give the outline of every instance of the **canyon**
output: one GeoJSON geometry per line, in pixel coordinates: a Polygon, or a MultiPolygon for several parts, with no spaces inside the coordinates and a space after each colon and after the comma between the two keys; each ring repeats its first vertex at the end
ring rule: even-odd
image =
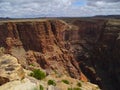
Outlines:
{"type": "MultiPolygon", "coordinates": [[[[44,85],[40,79],[40,82],[30,77],[27,73],[32,71],[35,69],[39,69],[43,70],[46,74],[48,79],[51,78],[56,80],[56,82],[60,82],[59,78],[63,79],[67,79],[75,85],[78,81],[82,83],[81,90],[100,90],[100,88],[103,90],[119,90],[120,79],[119,75],[120,71],[120,60],[119,62],[120,56],[120,20],[114,19],[95,19],[91,18],[87,19],[71,18],[65,18],[63,19],[42,19],[20,20],[10,20],[0,21],[0,71],[5,73],[0,73],[0,90],[4,90],[5,87],[11,86],[12,89],[5,89],[8,90],[22,90],[20,89],[14,89],[13,88],[10,83],[17,85],[22,80],[27,83],[31,84],[31,88],[36,86],[36,83],[42,83],[42,85],[49,89],[44,80],[44,85]],[[30,81],[34,81],[34,83],[30,81]]],[[[66,86],[60,83],[58,83],[57,87],[49,90],[67,90],[71,85],[66,86]]],[[[34,90],[33,88],[28,90],[34,90]]],[[[28,89],[23,89],[26,90],[28,89]]]]}
{"type": "Polygon", "coordinates": [[[81,19],[77,20],[71,19],[73,20],[69,20],[69,24],[72,25],[73,25],[70,30],[65,31],[65,40],[69,42],[70,42],[72,48],[71,49],[76,58],[76,59],[79,63],[79,65],[82,71],[87,77],[92,82],[98,84],[101,88],[103,90],[118,90],[120,89],[119,84],[120,86],[120,75],[119,77],[120,69],[120,35],[120,20],[112,19],[81,19]],[[76,31],[75,29],[76,26],[76,31]]]}

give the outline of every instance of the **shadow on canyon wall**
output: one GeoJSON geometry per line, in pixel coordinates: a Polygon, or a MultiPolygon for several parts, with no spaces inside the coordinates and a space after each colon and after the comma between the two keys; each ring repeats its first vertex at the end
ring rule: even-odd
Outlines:
{"type": "Polygon", "coordinates": [[[120,66],[120,20],[112,19],[67,19],[63,19],[71,25],[69,30],[66,30],[64,34],[64,39],[71,44],[71,48],[70,48],[79,63],[79,65],[82,71],[92,83],[94,83],[98,84],[101,88],[103,90],[119,90],[120,88],[120,66]]]}

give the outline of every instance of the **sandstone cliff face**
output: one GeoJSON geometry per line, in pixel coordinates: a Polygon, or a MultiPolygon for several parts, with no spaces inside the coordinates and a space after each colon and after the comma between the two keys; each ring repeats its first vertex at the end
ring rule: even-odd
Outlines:
{"type": "Polygon", "coordinates": [[[53,71],[57,72],[57,73],[70,75],[72,77],[77,78],[81,78],[80,76],[81,72],[79,68],[78,64],[74,58],[72,53],[70,53],[67,49],[66,51],[65,43],[61,37],[63,37],[63,31],[67,29],[68,27],[68,25],[62,21],[58,20],[43,20],[39,21],[39,20],[37,21],[19,21],[14,21],[0,22],[0,47],[4,47],[5,49],[5,53],[11,54],[13,56],[17,58],[19,62],[24,68],[29,69],[31,69],[28,67],[32,64],[33,64],[46,70],[48,72],[46,73],[51,73],[53,71]]]}
{"type": "Polygon", "coordinates": [[[99,84],[100,87],[101,85],[102,90],[118,90],[120,89],[119,84],[120,86],[120,79],[119,75],[120,71],[120,39],[120,20],[101,20],[97,19],[79,20],[74,20],[74,19],[69,22],[69,23],[76,27],[77,27],[77,29],[72,28],[71,30],[66,30],[64,33],[65,36],[63,36],[66,41],[70,42],[71,46],[70,50],[74,53],[75,56],[78,61],[83,72],[88,78],[91,82],[99,84]]]}

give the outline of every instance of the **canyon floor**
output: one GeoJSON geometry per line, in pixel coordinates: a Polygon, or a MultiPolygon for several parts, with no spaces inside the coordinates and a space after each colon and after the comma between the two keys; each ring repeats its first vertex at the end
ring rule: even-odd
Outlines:
{"type": "Polygon", "coordinates": [[[53,18],[51,19],[30,19],[8,20],[1,20],[0,23],[0,90],[120,90],[120,50],[120,19],[86,18],[53,18]]]}

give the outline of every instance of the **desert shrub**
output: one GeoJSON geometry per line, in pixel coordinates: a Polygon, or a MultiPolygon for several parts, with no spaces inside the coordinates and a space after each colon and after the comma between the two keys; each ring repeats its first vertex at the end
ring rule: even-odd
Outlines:
{"type": "Polygon", "coordinates": [[[42,71],[38,69],[34,69],[30,75],[31,76],[35,77],[36,79],[41,80],[45,78],[46,76],[46,74],[42,71]]]}
{"type": "Polygon", "coordinates": [[[28,65],[32,66],[36,66],[32,63],[28,65]]]}
{"type": "Polygon", "coordinates": [[[38,90],[36,87],[32,90],[38,90]]]}
{"type": "Polygon", "coordinates": [[[74,90],[72,88],[68,88],[68,90],[74,90]]]}
{"type": "Polygon", "coordinates": [[[55,70],[53,70],[55,74],[57,74],[59,73],[55,70]]]}
{"type": "Polygon", "coordinates": [[[56,86],[56,84],[54,80],[48,80],[48,85],[51,85],[56,86]]]}
{"type": "Polygon", "coordinates": [[[69,84],[69,81],[67,80],[62,80],[63,83],[68,84],[69,84]]]}
{"type": "Polygon", "coordinates": [[[81,87],[82,85],[79,81],[77,84],[78,87],[81,87]]]}
{"type": "Polygon", "coordinates": [[[75,87],[73,88],[68,88],[68,90],[83,90],[81,88],[75,87]]]}
{"type": "Polygon", "coordinates": [[[81,88],[76,87],[74,88],[72,89],[74,90],[81,90],[81,88]]]}
{"type": "Polygon", "coordinates": [[[5,52],[5,48],[4,47],[0,47],[0,55],[1,55],[5,52]]]}
{"type": "Polygon", "coordinates": [[[39,90],[44,90],[44,87],[41,85],[40,84],[39,90]]]}

